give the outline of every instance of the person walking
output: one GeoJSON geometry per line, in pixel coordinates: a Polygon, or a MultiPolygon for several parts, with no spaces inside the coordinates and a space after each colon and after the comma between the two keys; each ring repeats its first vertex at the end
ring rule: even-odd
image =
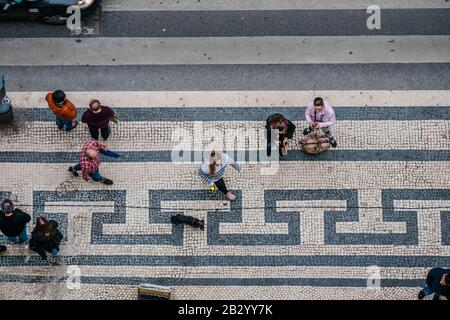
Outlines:
{"type": "Polygon", "coordinates": [[[225,195],[228,200],[233,201],[236,199],[236,196],[229,191],[226,186],[223,178],[223,174],[228,164],[230,164],[233,168],[239,172],[241,171],[241,166],[225,153],[220,152],[216,151],[211,151],[208,158],[204,162],[198,172],[199,176],[210,186],[215,186],[225,195]]]}
{"type": "Polygon", "coordinates": [[[271,144],[271,130],[275,129],[279,130],[279,151],[280,157],[286,156],[288,153],[288,140],[292,139],[295,131],[296,127],[292,122],[279,113],[277,113],[270,116],[266,119],[267,138],[268,148],[267,146],[268,157],[271,153],[272,142],[271,144]]]}
{"type": "Polygon", "coordinates": [[[63,238],[62,233],[58,229],[58,223],[53,220],[48,220],[43,217],[38,217],[36,220],[36,224],[31,234],[31,238],[29,244],[29,248],[39,254],[43,260],[47,260],[47,253],[51,253],[53,256],[57,256],[60,250],[59,246],[63,238]]]}
{"type": "Polygon", "coordinates": [[[433,300],[439,300],[440,296],[445,296],[447,300],[450,300],[450,269],[438,268],[433,268],[428,272],[426,280],[426,286],[420,291],[418,295],[418,299],[421,300],[426,296],[430,295],[434,293],[433,300]]]}
{"type": "Polygon", "coordinates": [[[336,119],[335,114],[333,109],[328,102],[319,97],[316,97],[313,102],[308,105],[305,112],[305,116],[308,126],[303,132],[304,136],[315,130],[321,129],[330,139],[330,143],[333,148],[337,147],[337,143],[330,128],[336,123],[336,119]]]}
{"type": "Polygon", "coordinates": [[[87,124],[91,135],[92,139],[97,140],[99,139],[99,130],[104,141],[106,141],[110,135],[111,131],[110,122],[112,121],[117,123],[114,113],[112,109],[106,106],[101,105],[100,100],[92,99],[89,104],[89,109],[84,112],[82,116],[82,122],[87,124]]]}
{"type": "Polygon", "coordinates": [[[27,242],[29,238],[26,225],[30,222],[31,216],[19,209],[15,208],[13,202],[9,199],[7,199],[2,202],[1,206],[0,217],[0,230],[7,238],[13,245],[17,243],[22,244],[27,242]]]}
{"type": "Polygon", "coordinates": [[[50,109],[52,110],[56,117],[56,123],[59,129],[62,130],[64,129],[67,132],[72,130],[79,124],[76,120],[77,112],[76,108],[73,103],[66,98],[65,92],[61,90],[57,90],[52,93],[47,93],[46,100],[50,109]]]}
{"type": "Polygon", "coordinates": [[[69,171],[76,177],[79,177],[78,171],[82,171],[82,176],[84,180],[88,181],[91,179],[96,182],[100,182],[106,185],[112,185],[113,181],[109,179],[102,177],[99,170],[100,164],[101,162],[99,157],[99,153],[106,152],[108,151],[105,145],[99,143],[95,140],[88,140],[84,145],[81,152],[80,161],[78,164],[72,167],[69,167],[69,171]]]}

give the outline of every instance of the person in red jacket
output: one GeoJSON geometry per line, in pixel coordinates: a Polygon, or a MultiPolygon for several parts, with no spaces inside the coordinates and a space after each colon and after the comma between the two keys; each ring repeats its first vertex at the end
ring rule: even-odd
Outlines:
{"type": "Polygon", "coordinates": [[[67,132],[75,128],[79,124],[76,120],[77,112],[76,108],[72,102],[67,99],[65,93],[61,90],[56,90],[54,93],[47,93],[46,100],[50,109],[52,110],[56,117],[56,123],[59,129],[62,130],[64,129],[67,132]]]}
{"type": "Polygon", "coordinates": [[[115,115],[112,109],[106,106],[101,105],[100,100],[92,99],[89,104],[89,109],[84,112],[82,116],[82,122],[87,124],[92,138],[98,141],[99,137],[99,129],[105,142],[111,133],[110,121],[116,122],[115,115]]]}

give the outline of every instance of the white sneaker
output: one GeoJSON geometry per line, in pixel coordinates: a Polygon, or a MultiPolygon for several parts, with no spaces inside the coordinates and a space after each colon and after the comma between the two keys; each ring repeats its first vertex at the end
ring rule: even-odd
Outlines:
{"type": "Polygon", "coordinates": [[[236,198],[236,196],[230,192],[229,191],[226,195],[227,199],[230,201],[234,201],[236,198]]]}

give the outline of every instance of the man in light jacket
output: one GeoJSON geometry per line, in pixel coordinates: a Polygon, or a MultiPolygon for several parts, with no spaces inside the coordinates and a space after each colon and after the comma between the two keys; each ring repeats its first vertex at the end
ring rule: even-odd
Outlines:
{"type": "Polygon", "coordinates": [[[314,99],[314,102],[309,104],[306,109],[305,113],[305,117],[308,124],[308,128],[304,129],[303,134],[306,135],[315,129],[320,129],[330,138],[330,143],[334,148],[338,145],[333,135],[330,127],[336,123],[336,119],[334,111],[332,107],[328,103],[328,102],[319,97],[314,99]]]}

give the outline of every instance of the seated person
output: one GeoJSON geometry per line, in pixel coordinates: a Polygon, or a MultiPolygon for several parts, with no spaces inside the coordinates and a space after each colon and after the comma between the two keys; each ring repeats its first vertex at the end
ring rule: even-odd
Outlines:
{"type": "Polygon", "coordinates": [[[332,133],[331,128],[336,122],[335,114],[333,108],[325,101],[322,98],[318,97],[314,99],[314,102],[309,104],[306,109],[305,113],[305,117],[308,124],[308,128],[304,129],[303,134],[306,135],[315,130],[322,130],[328,137],[330,141],[331,146],[334,148],[338,145],[332,133]]]}

